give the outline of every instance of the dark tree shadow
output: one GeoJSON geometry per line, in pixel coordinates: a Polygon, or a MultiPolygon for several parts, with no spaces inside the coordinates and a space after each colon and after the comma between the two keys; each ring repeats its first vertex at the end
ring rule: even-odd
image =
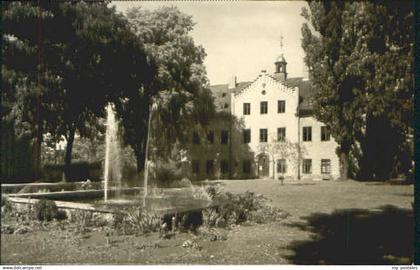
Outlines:
{"type": "Polygon", "coordinates": [[[305,218],[308,223],[296,223],[291,225],[313,233],[312,239],[307,241],[295,241],[288,248],[294,251],[294,255],[289,256],[288,259],[294,264],[304,264],[308,265],[327,264],[338,265],[359,264],[363,265],[380,264],[410,264],[413,262],[414,242],[414,221],[413,212],[407,209],[403,209],[388,205],[382,207],[376,211],[370,211],[363,209],[358,209],[338,210],[330,214],[323,214],[317,213],[305,218]]]}

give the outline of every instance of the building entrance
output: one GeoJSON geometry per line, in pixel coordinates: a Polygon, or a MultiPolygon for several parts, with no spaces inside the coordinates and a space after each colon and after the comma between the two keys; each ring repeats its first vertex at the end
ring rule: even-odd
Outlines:
{"type": "Polygon", "coordinates": [[[258,168],[257,166],[258,174],[258,178],[267,178],[269,175],[269,158],[267,154],[260,154],[258,157],[258,168]]]}

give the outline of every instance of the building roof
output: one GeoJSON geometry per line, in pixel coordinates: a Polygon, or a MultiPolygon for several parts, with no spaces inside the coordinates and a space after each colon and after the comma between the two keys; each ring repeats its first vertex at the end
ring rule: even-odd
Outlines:
{"type": "Polygon", "coordinates": [[[286,62],[285,58],[283,54],[281,54],[281,55],[277,57],[276,62],[276,63],[279,62],[286,62]]]}
{"type": "Polygon", "coordinates": [[[315,92],[315,90],[311,85],[310,81],[308,80],[304,80],[306,81],[301,81],[299,84],[299,96],[300,100],[298,108],[300,116],[301,115],[305,115],[312,114],[313,106],[312,99],[315,92]]]}
{"type": "Polygon", "coordinates": [[[215,106],[217,111],[230,111],[230,102],[231,104],[230,94],[239,92],[251,84],[251,82],[240,82],[238,83],[237,83],[235,88],[231,89],[229,89],[229,85],[228,84],[224,84],[214,85],[210,86],[210,89],[214,97],[215,106]]]}
{"type": "MultiPolygon", "coordinates": [[[[210,86],[210,89],[213,94],[216,108],[217,111],[230,111],[230,93],[238,93],[247,87],[253,82],[247,82],[241,82],[237,83],[235,88],[229,89],[228,84],[224,84],[214,85],[210,86]]],[[[311,100],[314,92],[311,86],[311,81],[305,80],[301,77],[296,77],[292,78],[287,78],[284,84],[289,87],[299,87],[299,95],[300,101],[299,108],[299,113],[307,114],[312,112],[313,106],[311,100]]],[[[274,79],[279,81],[281,80],[280,73],[269,75],[274,79]]]]}

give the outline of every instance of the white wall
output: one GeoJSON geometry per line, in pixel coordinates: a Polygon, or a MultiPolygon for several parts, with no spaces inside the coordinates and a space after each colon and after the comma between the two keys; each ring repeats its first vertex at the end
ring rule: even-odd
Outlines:
{"type": "Polygon", "coordinates": [[[302,147],[306,148],[307,152],[302,158],[312,159],[312,175],[308,175],[302,174],[302,179],[309,178],[316,180],[322,178],[321,173],[321,159],[331,159],[331,174],[334,179],[339,178],[339,161],[338,157],[336,153],[336,149],[338,145],[331,135],[330,141],[321,141],[321,127],[326,125],[318,121],[313,117],[302,117],[300,121],[302,138],[303,138],[303,127],[308,126],[312,126],[312,141],[308,142],[301,142],[302,147]]]}
{"type": "MultiPolygon", "coordinates": [[[[258,78],[247,88],[240,93],[232,96],[232,113],[239,119],[243,120],[246,129],[251,129],[251,141],[249,144],[250,148],[258,155],[258,150],[260,129],[268,128],[268,142],[273,138],[277,138],[277,128],[286,127],[286,137],[290,142],[298,142],[298,119],[296,114],[298,103],[298,88],[290,88],[275,80],[263,71],[258,78]],[[260,114],[260,102],[268,101],[268,110],[267,114],[260,114]],[[243,115],[243,103],[251,103],[251,115],[243,115]],[[284,113],[278,113],[278,100],[285,100],[286,109],[284,113]],[[265,95],[261,92],[265,90],[265,95]]],[[[296,175],[297,171],[288,166],[287,174],[296,175]]],[[[270,165],[270,177],[273,177],[273,165],[271,160],[270,165]]]]}
{"type": "MultiPolygon", "coordinates": [[[[337,144],[331,136],[331,141],[321,142],[321,126],[324,125],[312,117],[305,117],[300,119],[300,125],[296,114],[299,100],[298,88],[291,88],[274,79],[263,71],[256,80],[251,85],[244,89],[239,93],[231,94],[231,104],[232,114],[244,122],[245,129],[251,129],[251,140],[249,146],[256,156],[258,155],[259,135],[260,129],[264,128],[268,129],[268,139],[277,138],[277,128],[286,127],[286,139],[293,143],[298,142],[300,128],[300,135],[302,140],[302,126],[312,126],[312,142],[301,142],[301,144],[307,151],[307,155],[301,158],[308,158],[312,159],[312,174],[301,174],[302,178],[321,179],[321,159],[331,159],[331,173],[334,179],[339,176],[339,164],[336,152],[337,144]],[[285,100],[286,104],[285,113],[278,113],[277,104],[278,100],[285,100]],[[268,101],[268,114],[260,114],[260,101],[268,101]],[[251,115],[243,115],[243,103],[251,103],[251,115]],[[261,92],[265,90],[265,95],[261,92]]],[[[298,170],[296,162],[287,161],[287,175],[297,180],[298,170]]],[[[270,177],[277,176],[276,169],[270,156],[270,177]]],[[[301,173],[303,167],[300,165],[301,173]]]]}

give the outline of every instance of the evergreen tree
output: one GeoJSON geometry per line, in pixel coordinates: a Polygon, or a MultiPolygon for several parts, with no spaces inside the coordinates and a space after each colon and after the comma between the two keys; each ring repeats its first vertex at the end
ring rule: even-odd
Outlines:
{"type": "Polygon", "coordinates": [[[405,6],[395,1],[364,2],[324,1],[309,1],[310,12],[304,8],[302,15],[310,22],[302,27],[302,46],[306,54],[305,61],[309,68],[313,87],[317,90],[314,99],[316,117],[331,126],[332,133],[339,144],[339,153],[343,178],[347,177],[347,165],[351,160],[353,176],[365,179],[387,179],[397,172],[393,168],[398,167],[400,171],[406,172],[412,157],[407,157],[407,136],[411,129],[413,108],[412,100],[414,91],[413,84],[413,2],[407,1],[405,6]],[[396,164],[405,157],[405,164],[396,164]]]}

